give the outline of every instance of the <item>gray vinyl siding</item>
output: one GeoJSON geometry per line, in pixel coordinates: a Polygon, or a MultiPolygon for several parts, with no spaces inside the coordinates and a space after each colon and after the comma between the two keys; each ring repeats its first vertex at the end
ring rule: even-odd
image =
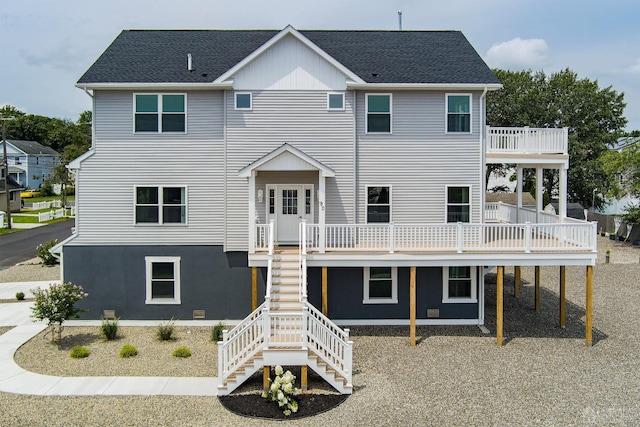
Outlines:
{"type": "MultiPolygon", "coordinates": [[[[348,92],[345,97],[345,111],[327,111],[326,91],[309,92],[289,91],[253,91],[253,111],[238,111],[233,108],[234,97],[230,91],[227,97],[227,196],[226,250],[247,250],[248,236],[248,179],[238,177],[238,171],[285,143],[292,145],[335,171],[335,178],[328,178],[326,182],[326,223],[338,223],[353,222],[354,212],[354,139],[353,100],[352,93],[348,92]]],[[[267,182],[260,180],[259,184],[264,186],[267,182]]],[[[258,211],[265,208],[257,206],[258,211]]],[[[303,178],[300,183],[307,183],[303,178]]]]}
{"type": "Polygon", "coordinates": [[[454,92],[426,91],[401,91],[392,93],[392,134],[365,134],[366,117],[365,92],[358,92],[357,101],[358,191],[358,222],[366,223],[366,185],[388,185],[392,187],[392,220],[396,223],[416,224],[421,223],[445,223],[445,186],[471,186],[472,196],[472,222],[480,222],[480,211],[482,180],[480,132],[480,91],[472,94],[472,134],[445,134],[445,94],[454,92]]]}
{"type": "Polygon", "coordinates": [[[187,92],[187,134],[133,134],[133,91],[95,91],[95,154],[84,161],[79,172],[78,200],[78,236],[71,241],[70,245],[151,244],[222,244],[224,224],[224,153],[222,92],[187,92]],[[187,186],[187,225],[134,225],[134,188],[136,186],[187,186]]]}

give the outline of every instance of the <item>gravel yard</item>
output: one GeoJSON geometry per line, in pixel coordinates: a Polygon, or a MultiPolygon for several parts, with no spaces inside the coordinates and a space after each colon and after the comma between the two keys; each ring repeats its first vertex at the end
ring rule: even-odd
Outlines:
{"type": "MultiPolygon", "coordinates": [[[[507,278],[505,288],[505,346],[499,349],[495,342],[495,286],[486,285],[486,325],[492,334],[485,335],[476,327],[418,327],[418,346],[409,347],[408,327],[351,327],[354,344],[354,394],[336,409],[311,418],[291,421],[291,425],[359,426],[374,425],[562,425],[567,426],[636,425],[640,415],[640,332],[635,322],[640,311],[640,249],[599,237],[599,264],[594,270],[594,347],[584,346],[585,268],[567,267],[567,327],[558,328],[558,267],[542,268],[542,307],[539,313],[534,312],[533,268],[523,268],[524,284],[519,298],[514,298],[512,282],[507,278]],[[611,264],[604,264],[604,251],[612,248],[611,264]]],[[[35,397],[0,393],[0,425],[23,426],[103,425],[194,426],[222,425],[227,426],[280,425],[275,422],[247,419],[228,413],[214,397],[35,397]]],[[[79,362],[66,357],[55,361],[37,350],[49,346],[44,339],[35,338],[41,342],[29,351],[30,355],[54,365],[69,365],[79,362]]],[[[92,368],[95,376],[108,367],[99,365],[92,368]]],[[[8,270],[0,271],[0,282],[10,281],[3,276],[8,270]]],[[[187,374],[203,375],[195,368],[187,374]]],[[[170,344],[171,350],[182,343],[170,344]]],[[[95,327],[85,333],[96,333],[95,327]]]]}

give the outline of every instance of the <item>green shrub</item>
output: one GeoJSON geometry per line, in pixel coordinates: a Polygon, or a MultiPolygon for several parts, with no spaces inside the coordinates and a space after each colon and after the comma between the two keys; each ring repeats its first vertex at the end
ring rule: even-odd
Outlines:
{"type": "Polygon", "coordinates": [[[225,325],[221,322],[220,322],[214,326],[211,331],[211,341],[218,342],[216,341],[221,341],[223,338],[223,330],[225,329],[225,325]]]}
{"type": "Polygon", "coordinates": [[[188,347],[178,347],[172,353],[174,357],[185,358],[191,357],[191,353],[188,347]]]}
{"type": "Polygon", "coordinates": [[[127,358],[135,356],[139,353],[135,346],[128,344],[126,344],[121,347],[119,354],[121,358],[127,358]]]}
{"type": "Polygon", "coordinates": [[[24,292],[17,292],[15,295],[16,299],[20,301],[24,300],[25,299],[25,295],[24,292]]]}
{"type": "Polygon", "coordinates": [[[76,359],[88,357],[90,353],[89,349],[85,347],[81,346],[74,346],[70,351],[70,357],[76,359]]]}
{"type": "Polygon", "coordinates": [[[76,302],[88,296],[81,286],[72,284],[71,282],[64,282],[60,284],[51,284],[49,288],[41,289],[38,287],[31,289],[31,293],[35,296],[35,304],[31,307],[32,313],[31,317],[40,320],[48,320],[48,324],[52,332],[52,342],[54,342],[56,337],[55,331],[57,330],[57,337],[59,342],[61,340],[62,326],[63,322],[71,318],[78,318],[80,312],[85,311],[74,306],[76,302]]]}
{"type": "Polygon", "coordinates": [[[156,333],[157,338],[162,341],[166,341],[174,339],[173,335],[175,330],[173,316],[169,321],[160,323],[158,326],[156,333]]]}
{"type": "Polygon", "coordinates": [[[108,340],[113,340],[117,338],[118,334],[118,322],[119,318],[111,320],[103,318],[100,329],[103,336],[108,340]]]}
{"type": "Polygon", "coordinates": [[[51,254],[49,250],[58,243],[57,239],[53,239],[36,246],[38,258],[41,258],[43,264],[49,266],[54,265],[58,263],[58,259],[51,254]]]}

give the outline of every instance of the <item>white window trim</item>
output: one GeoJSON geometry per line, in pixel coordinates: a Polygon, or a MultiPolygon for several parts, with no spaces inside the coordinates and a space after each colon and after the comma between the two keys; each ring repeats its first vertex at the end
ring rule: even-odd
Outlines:
{"type": "Polygon", "coordinates": [[[176,226],[183,227],[188,225],[189,221],[189,213],[188,186],[178,184],[158,185],[150,184],[148,185],[135,185],[133,193],[133,225],[137,227],[140,226],[144,227],[155,226],[169,227],[176,226]],[[139,223],[136,221],[137,193],[137,187],[157,187],[159,192],[158,207],[159,211],[157,223],[139,223]],[[163,214],[162,205],[163,207],[162,198],[163,194],[162,190],[165,188],[184,188],[185,196],[185,223],[163,223],[163,214]]]}
{"type": "Polygon", "coordinates": [[[363,304],[398,304],[398,282],[397,267],[391,267],[392,293],[391,298],[369,298],[369,291],[370,267],[363,267],[363,275],[364,279],[363,288],[363,304]]]}
{"type": "Polygon", "coordinates": [[[156,305],[174,305],[181,304],[180,284],[181,268],[181,257],[171,257],[149,256],[145,258],[146,270],[146,295],[145,304],[156,305]],[[162,262],[166,263],[169,262],[174,264],[174,271],[175,275],[174,280],[174,298],[169,299],[162,298],[152,299],[152,267],[153,263],[158,263],[162,262]]]}
{"type": "Polygon", "coordinates": [[[443,269],[443,296],[442,303],[478,303],[477,294],[477,272],[478,268],[474,266],[470,266],[471,282],[471,298],[449,298],[449,266],[445,266],[443,269]]]}
{"type": "Polygon", "coordinates": [[[251,111],[253,106],[253,101],[252,92],[235,92],[234,95],[234,110],[247,111],[251,111]],[[238,95],[249,95],[249,98],[250,104],[248,108],[241,108],[237,106],[238,104],[238,98],[237,100],[238,95]]]}
{"type": "MultiPolygon", "coordinates": [[[[458,188],[467,187],[469,190],[469,223],[472,223],[473,213],[473,206],[472,202],[473,198],[472,189],[472,185],[464,184],[458,185],[445,185],[444,204],[445,208],[444,213],[444,224],[456,224],[453,222],[448,222],[448,209],[449,205],[448,198],[448,192],[449,188],[458,188]]],[[[462,204],[454,204],[457,205],[464,205],[462,204]]]]}
{"type": "MultiPolygon", "coordinates": [[[[132,130],[134,135],[155,134],[170,134],[174,135],[179,134],[187,134],[188,124],[188,104],[187,93],[183,93],[145,92],[135,92],[133,95],[133,113],[132,130]],[[176,131],[163,131],[162,128],[162,95],[180,95],[184,96],[184,105],[185,127],[184,132],[176,131]],[[146,131],[136,131],[135,125],[136,111],[136,95],[156,95],[158,98],[158,132],[146,131]]],[[[139,114],[145,114],[144,112],[139,114]]]]}
{"type": "Polygon", "coordinates": [[[327,93],[327,110],[330,111],[344,111],[345,109],[345,94],[340,92],[331,92],[327,93]],[[342,107],[340,108],[334,108],[330,107],[330,96],[332,95],[340,95],[342,98],[342,107]]]}
{"type": "MultiPolygon", "coordinates": [[[[383,185],[373,185],[369,184],[365,186],[365,223],[369,224],[368,217],[368,209],[369,205],[368,198],[368,188],[373,187],[389,187],[389,223],[393,223],[393,191],[392,186],[387,184],[383,185]]],[[[378,224],[382,225],[387,223],[370,223],[373,224],[378,224]]]]}
{"type": "MultiPolygon", "coordinates": [[[[374,135],[378,134],[387,135],[393,133],[393,93],[365,93],[365,134],[369,134],[374,135]],[[389,132],[368,132],[368,118],[369,114],[368,107],[368,99],[370,95],[376,96],[379,95],[389,95],[389,107],[390,125],[389,132]]],[[[386,113],[370,113],[373,114],[388,114],[386,113]]]]}
{"type": "Polygon", "coordinates": [[[473,134],[473,93],[445,93],[445,120],[444,124],[445,128],[445,134],[460,135],[473,134]],[[469,132],[465,132],[449,131],[448,126],[448,102],[450,96],[469,96],[469,104],[470,128],[469,132]]]}

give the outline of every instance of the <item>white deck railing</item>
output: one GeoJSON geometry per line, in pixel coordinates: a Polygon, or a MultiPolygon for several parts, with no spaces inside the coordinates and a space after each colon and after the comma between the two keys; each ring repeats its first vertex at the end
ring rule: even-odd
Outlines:
{"type": "MultiPolygon", "coordinates": [[[[339,252],[454,252],[487,251],[491,252],[506,251],[516,252],[545,251],[596,251],[596,223],[577,222],[573,223],[534,223],[506,224],[482,224],[460,223],[412,225],[401,224],[325,224],[325,238],[324,247],[326,251],[339,252]]],[[[323,253],[319,240],[320,226],[316,224],[307,224],[306,251],[323,253]]]]}
{"type": "Polygon", "coordinates": [[[491,127],[487,126],[486,130],[487,148],[487,153],[522,153],[526,154],[530,153],[543,154],[568,154],[568,128],[562,128],[558,129],[550,128],[534,128],[524,127],[520,128],[512,127],[491,127]]]}

